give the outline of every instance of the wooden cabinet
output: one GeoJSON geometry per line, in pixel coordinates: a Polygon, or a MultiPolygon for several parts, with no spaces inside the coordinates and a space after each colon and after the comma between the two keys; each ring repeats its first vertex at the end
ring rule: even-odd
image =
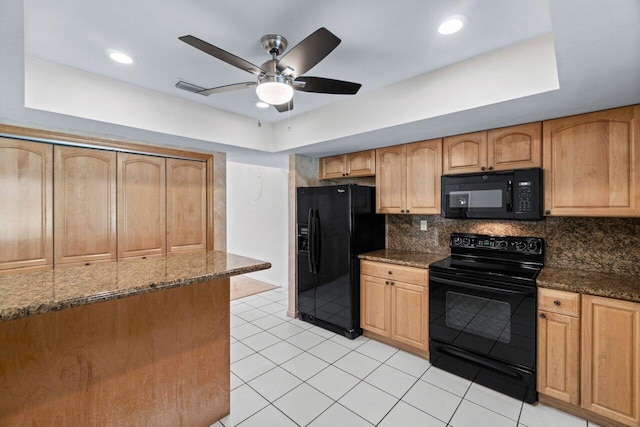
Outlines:
{"type": "Polygon", "coordinates": [[[117,209],[118,231],[118,259],[134,257],[142,257],[166,254],[166,183],[165,158],[127,153],[117,153],[117,182],[118,204],[117,209]]]}
{"type": "Polygon", "coordinates": [[[0,210],[0,271],[51,268],[53,264],[53,177],[52,173],[53,163],[53,147],[47,144],[4,138],[0,138],[0,199],[2,203],[0,210]]]}
{"type": "Polygon", "coordinates": [[[55,238],[55,265],[85,263],[116,259],[116,152],[65,146],[55,146],[54,150],[55,238]]]}
{"type": "Polygon", "coordinates": [[[376,161],[375,150],[368,150],[359,152],[321,158],[319,167],[320,169],[320,179],[336,179],[348,177],[350,178],[359,177],[374,176],[376,169],[375,163],[376,161]]]}
{"type": "Polygon", "coordinates": [[[206,163],[197,161],[176,159],[167,159],[166,163],[167,191],[167,252],[206,251],[206,214],[207,210],[206,193],[206,163]]]}
{"type": "Polygon", "coordinates": [[[631,302],[592,296],[582,296],[582,376],[581,381],[582,407],[626,425],[635,426],[639,425],[640,398],[640,304],[631,302]]]}
{"type": "Polygon", "coordinates": [[[549,215],[568,216],[640,216],[640,106],[632,106],[562,118],[543,122],[543,131],[545,183],[545,209],[549,215]]]}
{"type": "Polygon", "coordinates": [[[524,168],[541,167],[542,161],[541,130],[540,122],[532,123],[448,137],[444,138],[443,147],[444,154],[443,159],[443,174],[449,174],[468,173],[486,171],[519,169],[524,168]]]}
{"type": "Polygon", "coordinates": [[[538,293],[537,388],[539,392],[548,396],[576,405],[580,403],[579,387],[580,365],[580,341],[579,294],[540,288],[538,293]]]}
{"type": "Polygon", "coordinates": [[[440,185],[442,150],[442,139],[435,139],[380,149],[376,150],[376,188],[376,209],[378,213],[397,213],[436,214],[440,212],[440,185]]]}
{"type": "Polygon", "coordinates": [[[361,328],[372,333],[374,338],[387,339],[390,344],[394,344],[402,348],[424,355],[428,354],[428,270],[361,260],[361,328]]]}

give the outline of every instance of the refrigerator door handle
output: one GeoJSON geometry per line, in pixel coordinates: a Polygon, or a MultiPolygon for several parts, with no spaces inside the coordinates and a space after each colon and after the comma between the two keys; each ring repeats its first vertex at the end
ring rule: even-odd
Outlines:
{"type": "Polygon", "coordinates": [[[320,248],[321,243],[320,234],[320,227],[319,214],[317,209],[314,209],[314,217],[313,219],[314,223],[313,230],[314,238],[313,243],[314,247],[313,251],[314,267],[314,273],[318,273],[319,264],[320,248]]]}
{"type": "Polygon", "coordinates": [[[313,209],[309,209],[308,216],[308,240],[309,238],[308,247],[308,260],[309,272],[315,273],[314,268],[314,242],[313,213],[313,209]]]}

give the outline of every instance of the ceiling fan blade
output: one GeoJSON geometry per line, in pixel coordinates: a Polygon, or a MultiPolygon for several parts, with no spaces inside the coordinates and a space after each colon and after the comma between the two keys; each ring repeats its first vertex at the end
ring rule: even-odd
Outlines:
{"type": "Polygon", "coordinates": [[[278,112],[282,113],[290,110],[293,110],[293,100],[292,100],[287,103],[279,105],[274,105],[274,106],[278,112]]]}
{"type": "Polygon", "coordinates": [[[286,53],[280,60],[277,66],[278,70],[282,72],[289,68],[293,70],[289,75],[294,78],[303,74],[311,69],[329,54],[340,44],[341,40],[327,29],[322,27],[303,40],[286,53]]]}
{"type": "Polygon", "coordinates": [[[180,40],[214,57],[223,61],[231,65],[246,71],[250,73],[258,75],[266,72],[259,67],[247,61],[228,52],[191,35],[188,35],[179,37],[180,40]]]}
{"type": "Polygon", "coordinates": [[[258,84],[255,82],[242,82],[244,83],[239,83],[222,86],[206,89],[201,90],[194,93],[202,95],[207,96],[214,94],[243,89],[256,86],[258,84]]]}
{"type": "Polygon", "coordinates": [[[300,91],[308,92],[334,94],[353,95],[357,93],[362,85],[358,83],[356,83],[319,77],[302,76],[295,79],[293,88],[300,91]],[[304,82],[305,86],[297,86],[295,84],[300,82],[304,82]]]}

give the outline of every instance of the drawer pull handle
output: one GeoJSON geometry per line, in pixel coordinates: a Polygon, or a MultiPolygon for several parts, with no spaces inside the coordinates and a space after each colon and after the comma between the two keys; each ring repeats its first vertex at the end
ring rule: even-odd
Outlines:
{"type": "Polygon", "coordinates": [[[541,313],[540,312],[539,317],[544,319],[546,318],[546,314],[545,313],[541,313]]]}
{"type": "Polygon", "coordinates": [[[555,300],[553,303],[555,304],[553,305],[560,306],[561,304],[561,302],[559,300],[555,300]]]}

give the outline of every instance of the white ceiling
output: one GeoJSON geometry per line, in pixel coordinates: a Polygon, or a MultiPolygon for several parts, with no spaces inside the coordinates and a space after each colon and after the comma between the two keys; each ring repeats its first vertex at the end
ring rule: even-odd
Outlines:
{"type": "MultiPolygon", "coordinates": [[[[268,58],[258,42],[263,34],[278,33],[288,38],[290,48],[319,27],[325,26],[343,40],[328,57],[306,74],[363,83],[360,93],[354,97],[296,92],[291,120],[293,131],[287,137],[310,142],[272,154],[267,143],[264,150],[239,148],[225,139],[201,138],[184,144],[228,152],[229,160],[286,167],[286,153],[294,152],[317,156],[348,152],[633,104],[640,103],[640,1],[562,0],[442,0],[366,1],[362,0],[313,2],[237,0],[233,2],[202,0],[148,0],[99,2],[80,0],[24,0],[24,52],[28,55],[142,87],[174,97],[257,119],[256,96],[252,89],[207,97],[180,91],[173,86],[179,78],[207,87],[252,80],[253,76],[205,54],[177,40],[180,35],[192,34],[258,65],[268,58]],[[370,126],[348,128],[348,123],[366,120],[368,99],[380,100],[393,84],[417,81],[411,78],[439,69],[447,73],[449,67],[546,34],[552,34],[560,88],[483,104],[419,118],[405,114],[407,118],[381,127],[371,121],[370,126]],[[470,18],[470,25],[458,34],[445,37],[437,34],[436,27],[444,17],[460,13],[470,18]],[[304,132],[301,124],[318,120],[318,126],[327,127],[328,110],[341,119],[342,133],[313,140],[313,125],[304,132]],[[107,48],[118,48],[135,56],[136,63],[129,67],[111,62],[104,53],[107,48]],[[357,110],[343,115],[352,105],[357,110]]],[[[277,146],[287,127],[287,116],[271,110],[262,113],[262,120],[274,122],[261,132],[271,132],[277,146]]],[[[21,44],[22,31],[7,18],[4,52],[11,53],[10,46],[21,44]]],[[[121,128],[94,123],[96,133],[130,133],[121,128]]],[[[58,116],[46,116],[47,121],[75,124],[58,111],[58,116]]],[[[155,134],[159,140],[171,141],[171,132],[155,134]]],[[[395,98],[389,108],[396,108],[403,100],[395,98]]],[[[31,109],[27,118],[43,117],[31,109]]]]}
{"type": "MultiPolygon", "coordinates": [[[[547,0],[498,0],[482,1],[460,0],[441,1],[407,0],[394,2],[375,0],[297,2],[290,0],[239,0],[232,2],[204,0],[113,0],[100,2],[80,0],[25,0],[25,53],[29,55],[251,117],[258,118],[259,112],[255,106],[256,96],[253,89],[204,97],[174,88],[179,78],[206,88],[254,80],[254,76],[216,59],[178,40],[179,36],[191,34],[258,65],[271,58],[260,45],[261,36],[272,33],[283,35],[292,47],[318,28],[325,27],[342,39],[342,43],[324,60],[306,74],[362,83],[361,94],[516,43],[552,32],[547,0]],[[443,37],[436,30],[445,17],[461,13],[470,19],[468,27],[458,34],[443,37]],[[135,57],[135,65],[127,66],[112,62],[104,53],[109,48],[124,51],[135,57]]],[[[345,96],[296,92],[292,116],[344,100],[345,96]]],[[[287,117],[272,109],[261,113],[263,121],[276,121],[287,117]]]]}

